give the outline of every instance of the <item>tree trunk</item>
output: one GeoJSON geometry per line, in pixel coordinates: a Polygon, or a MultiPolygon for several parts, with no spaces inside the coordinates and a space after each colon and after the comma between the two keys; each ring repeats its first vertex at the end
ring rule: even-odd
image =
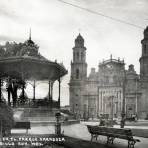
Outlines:
{"type": "Polygon", "coordinates": [[[16,107],[17,97],[17,90],[18,88],[15,84],[13,84],[13,88],[11,84],[12,89],[11,90],[12,97],[13,103],[13,107],[16,107]]]}

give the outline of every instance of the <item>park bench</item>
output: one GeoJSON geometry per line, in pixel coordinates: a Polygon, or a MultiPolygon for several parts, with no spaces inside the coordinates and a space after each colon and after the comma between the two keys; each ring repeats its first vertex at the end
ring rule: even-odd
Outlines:
{"type": "Polygon", "coordinates": [[[140,140],[138,139],[133,138],[133,135],[131,129],[116,128],[110,127],[99,126],[95,126],[87,125],[88,130],[91,135],[91,142],[94,139],[98,140],[97,139],[97,138],[99,135],[106,136],[107,136],[107,144],[113,144],[114,139],[117,138],[128,140],[128,148],[134,148],[136,142],[140,142],[140,140]]]}
{"type": "Polygon", "coordinates": [[[14,127],[13,125],[13,129],[26,129],[26,134],[28,134],[28,129],[31,129],[30,122],[15,122],[14,127]]]}

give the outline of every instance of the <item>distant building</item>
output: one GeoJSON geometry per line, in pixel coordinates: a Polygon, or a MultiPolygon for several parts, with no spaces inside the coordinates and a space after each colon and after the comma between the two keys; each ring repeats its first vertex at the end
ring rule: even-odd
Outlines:
{"type": "Polygon", "coordinates": [[[140,75],[138,75],[134,69],[134,65],[131,64],[127,70],[125,68],[125,64],[124,60],[117,59],[113,59],[111,54],[110,59],[104,61],[99,64],[98,71],[95,70],[95,68],[92,68],[90,73],[87,78],[86,48],[84,45],[84,41],[83,37],[79,34],[75,40],[75,45],[73,48],[73,59],[71,63],[71,77],[69,85],[70,97],[70,108],[72,112],[76,114],[78,118],[82,117],[86,118],[90,118],[97,117],[103,115],[110,117],[121,117],[121,113],[123,108],[123,98],[125,95],[125,109],[126,117],[131,117],[134,115],[138,115],[139,118],[144,118],[148,117],[148,58],[148,26],[144,31],[144,39],[141,41],[142,45],[142,55],[140,59],[140,75]]]}
{"type": "Polygon", "coordinates": [[[140,116],[144,118],[148,118],[148,26],[144,31],[144,37],[142,41],[141,40],[142,48],[142,54],[139,60],[140,64],[140,86],[139,88],[141,92],[141,97],[138,105],[140,106],[139,110],[140,112],[140,116]]]}
{"type": "Polygon", "coordinates": [[[84,46],[84,41],[83,37],[79,34],[77,38],[75,40],[75,46],[73,48],[73,61],[71,63],[71,77],[69,85],[70,87],[70,103],[71,111],[79,116],[83,114],[84,110],[83,112],[84,106],[85,104],[83,99],[84,97],[85,88],[85,84],[87,79],[87,71],[86,54],[86,48],[84,46]]]}

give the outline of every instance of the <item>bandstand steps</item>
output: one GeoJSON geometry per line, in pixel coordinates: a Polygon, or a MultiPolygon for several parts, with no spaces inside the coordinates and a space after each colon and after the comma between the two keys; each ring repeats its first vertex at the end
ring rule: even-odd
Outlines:
{"type": "Polygon", "coordinates": [[[57,110],[52,110],[45,108],[26,108],[26,110],[25,108],[22,116],[22,120],[37,121],[55,121],[55,112],[56,114],[57,110]]]}
{"type": "Polygon", "coordinates": [[[55,117],[26,117],[24,118],[23,119],[23,120],[34,121],[42,121],[40,122],[45,121],[55,121],[55,117]]]}

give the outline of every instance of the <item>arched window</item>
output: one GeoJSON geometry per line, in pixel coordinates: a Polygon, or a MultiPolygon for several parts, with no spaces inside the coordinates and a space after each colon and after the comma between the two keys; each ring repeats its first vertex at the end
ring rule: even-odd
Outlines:
{"type": "Polygon", "coordinates": [[[77,52],[77,60],[79,60],[79,52],[77,52]]]}
{"type": "Polygon", "coordinates": [[[75,62],[75,51],[73,55],[73,59],[75,62]]]}
{"type": "Polygon", "coordinates": [[[79,69],[76,69],[76,79],[79,79],[79,69]]]}
{"type": "Polygon", "coordinates": [[[83,52],[81,52],[81,61],[83,61],[83,52]]]}

